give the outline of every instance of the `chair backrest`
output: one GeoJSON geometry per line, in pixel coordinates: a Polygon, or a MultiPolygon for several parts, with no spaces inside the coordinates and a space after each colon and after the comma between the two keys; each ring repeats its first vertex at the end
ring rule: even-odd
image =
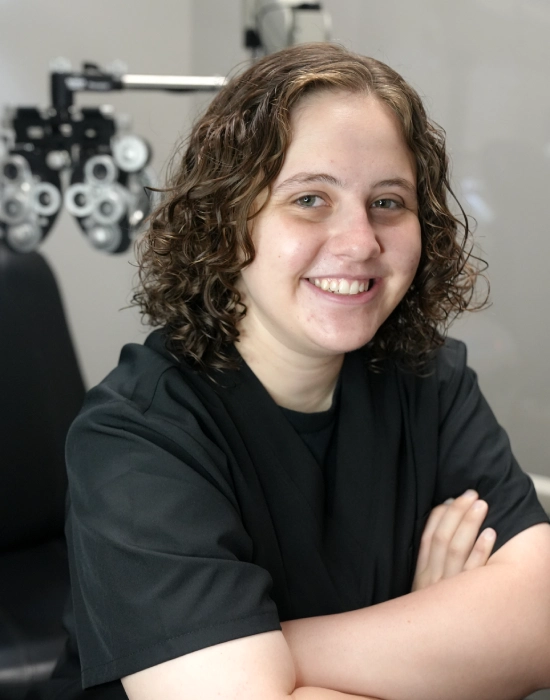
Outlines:
{"type": "Polygon", "coordinates": [[[66,481],[64,446],[67,429],[80,408],[84,394],[84,386],[68,328],[58,287],[53,274],[44,258],[39,253],[19,254],[11,252],[0,243],[0,550],[4,551],[37,544],[63,533],[66,481]]]}

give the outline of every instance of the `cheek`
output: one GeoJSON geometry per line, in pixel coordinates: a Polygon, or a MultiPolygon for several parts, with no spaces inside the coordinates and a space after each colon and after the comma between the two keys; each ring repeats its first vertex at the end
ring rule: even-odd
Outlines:
{"type": "Polygon", "coordinates": [[[303,233],[305,231],[297,231],[287,225],[281,225],[273,230],[264,232],[256,247],[256,259],[258,266],[280,275],[301,273],[310,264],[316,253],[315,241],[303,233]]]}
{"type": "Polygon", "coordinates": [[[420,232],[418,235],[412,234],[405,239],[399,241],[395,241],[395,246],[392,251],[395,267],[400,271],[402,275],[412,279],[416,273],[420,261],[421,253],[421,243],[420,232]]]}
{"type": "Polygon", "coordinates": [[[412,233],[407,247],[406,264],[410,270],[413,276],[416,272],[420,261],[422,250],[422,241],[420,227],[419,224],[412,233]]]}
{"type": "Polygon", "coordinates": [[[411,254],[408,262],[408,266],[413,277],[415,275],[419,265],[421,256],[421,248],[420,243],[415,250],[411,254]]]}

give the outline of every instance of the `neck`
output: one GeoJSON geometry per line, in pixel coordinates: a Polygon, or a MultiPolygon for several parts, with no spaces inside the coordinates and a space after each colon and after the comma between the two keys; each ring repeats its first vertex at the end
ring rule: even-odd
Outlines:
{"type": "Polygon", "coordinates": [[[305,356],[283,347],[275,347],[270,343],[262,343],[260,338],[254,345],[246,341],[246,335],[236,346],[240,354],[276,403],[282,407],[297,411],[310,413],[328,410],[332,403],[332,399],[344,358],[344,354],[325,357],[315,357],[305,356]]]}

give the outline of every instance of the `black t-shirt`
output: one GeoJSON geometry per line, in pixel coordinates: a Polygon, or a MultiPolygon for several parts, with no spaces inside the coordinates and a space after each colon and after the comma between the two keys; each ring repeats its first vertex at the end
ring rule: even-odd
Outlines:
{"type": "Polygon", "coordinates": [[[280,407],[283,414],[310,450],[312,455],[316,462],[324,472],[331,468],[327,460],[335,458],[335,453],[333,437],[336,423],[339,389],[340,383],[338,383],[330,409],[321,412],[307,413],[300,412],[280,407]]]}
{"type": "Polygon", "coordinates": [[[496,549],[525,528],[548,520],[537,499],[531,480],[517,467],[506,437],[480,393],[474,373],[467,368],[464,344],[451,340],[437,353],[430,376],[420,377],[400,371],[389,361],[378,374],[367,370],[364,349],[345,355],[336,418],[324,474],[314,455],[245,363],[238,370],[219,373],[214,382],[166,352],[162,332],[155,332],[143,346],[125,346],[118,368],[90,393],[69,434],[67,456],[71,504],[67,526],[77,635],[85,687],[110,681],[189,652],[240,637],[280,629],[279,621],[353,610],[409,593],[421,534],[432,507],[473,487],[490,505],[485,525],[497,530],[496,549]]]}

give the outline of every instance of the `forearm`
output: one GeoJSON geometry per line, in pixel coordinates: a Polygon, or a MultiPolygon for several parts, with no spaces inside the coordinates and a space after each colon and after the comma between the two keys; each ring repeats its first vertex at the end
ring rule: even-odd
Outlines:
{"type": "Polygon", "coordinates": [[[348,693],[400,700],[469,700],[473,697],[501,700],[521,698],[546,682],[541,668],[549,663],[550,653],[548,595],[542,592],[543,607],[539,606],[542,582],[536,581],[525,582],[524,577],[512,567],[488,566],[443,581],[431,587],[376,606],[346,613],[286,622],[283,631],[294,660],[297,674],[297,686],[316,686],[336,689],[348,693]]]}

